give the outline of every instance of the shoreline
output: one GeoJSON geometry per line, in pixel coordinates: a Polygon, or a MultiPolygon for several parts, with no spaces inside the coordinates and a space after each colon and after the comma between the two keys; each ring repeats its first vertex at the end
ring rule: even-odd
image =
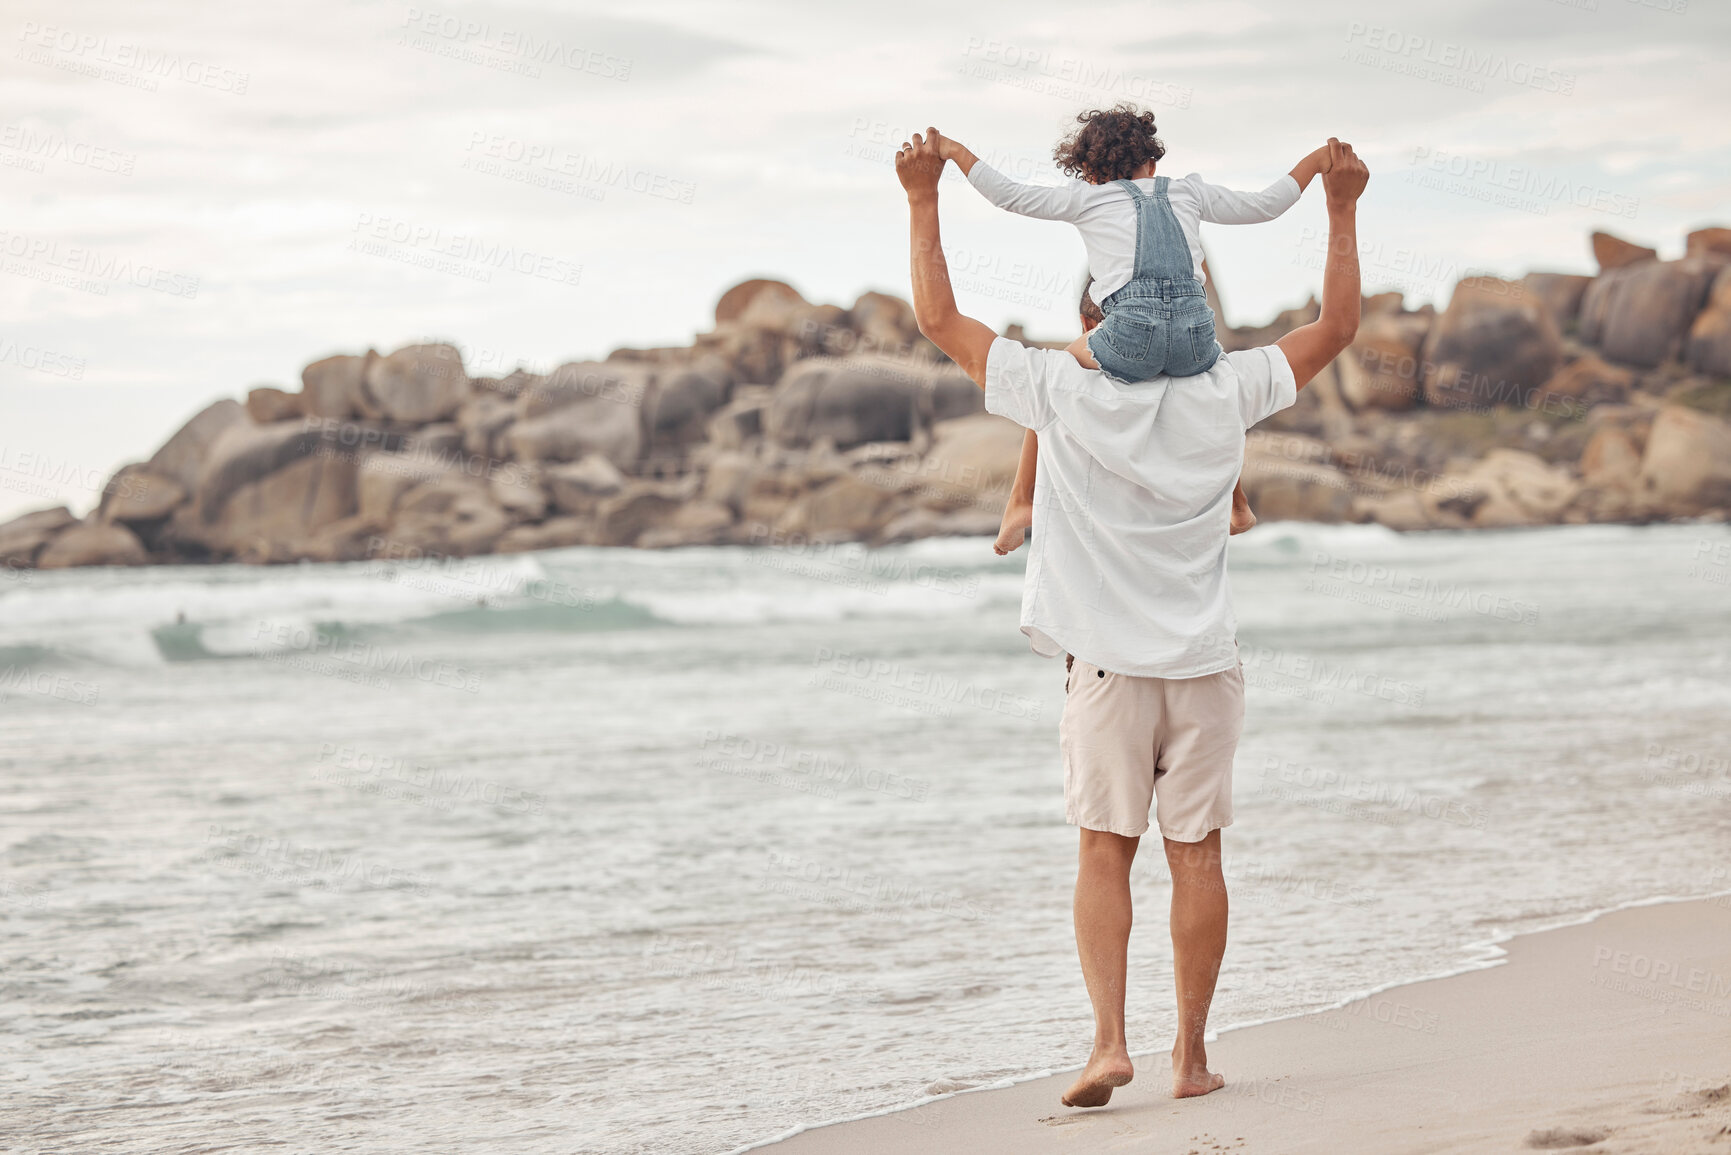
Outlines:
{"type": "Polygon", "coordinates": [[[1135,1052],[1139,1078],[1100,1109],[1065,1109],[1057,1098],[1075,1070],[1043,1070],[851,1117],[799,1126],[728,1152],[767,1151],[820,1155],[933,1150],[1015,1152],[1061,1150],[1117,1150],[1127,1137],[1197,1144],[1196,1150],[1375,1152],[1565,1149],[1671,1152],[1720,1150],[1731,1132],[1731,948],[1731,890],[1697,897],[1663,896],[1637,900],[1523,932],[1502,932],[1464,947],[1461,967],[1421,979],[1394,981],[1317,1010],[1231,1025],[1209,1035],[1211,1067],[1228,1075],[1226,1089],[1188,1102],[1169,1098],[1164,1050],[1135,1052]],[[1604,1021],[1635,1017],[1643,1006],[1668,1023],[1611,1023],[1610,1029],[1675,1056],[1670,1065],[1637,1064],[1639,1079],[1613,1062],[1609,1087],[1574,1086],[1607,1074],[1577,1070],[1574,1081],[1547,1088],[1557,1102],[1513,1104],[1500,1113],[1461,1108],[1475,1080],[1502,1087],[1528,1086],[1535,1067],[1516,1058],[1522,1039],[1498,1038],[1535,1026],[1564,1028],[1556,1039],[1579,1068],[1584,1051],[1567,1032],[1605,1033],[1604,1021]],[[1375,1108],[1391,1083],[1411,1078],[1410,1067],[1429,1063],[1450,1077],[1422,1083],[1435,1091],[1429,1118],[1422,1089],[1402,1088],[1413,1098],[1404,1135],[1390,1130],[1375,1108]],[[1580,962],[1577,940],[1594,938],[1586,992],[1557,984],[1557,971],[1580,962]],[[1639,974],[1643,959],[1699,1005],[1681,1006],[1639,974]],[[1320,1048],[1327,1074],[1281,1067],[1282,1057],[1301,1057],[1311,1066],[1320,1048]],[[1527,1023],[1492,1012],[1499,1000],[1528,1007],[1527,1023]],[[1487,1045],[1500,1058],[1465,1060],[1456,1051],[1487,1045]],[[1362,1055],[1337,1045],[1370,1034],[1362,1055]],[[1615,1135],[1636,1146],[1598,1146],[1615,1135]],[[1606,944],[1611,941],[1649,947],[1645,952],[1606,944]],[[1261,1073],[1234,1078],[1233,1068],[1261,1073]],[[1624,1092],[1614,1104],[1604,1092],[1624,1092]]]}

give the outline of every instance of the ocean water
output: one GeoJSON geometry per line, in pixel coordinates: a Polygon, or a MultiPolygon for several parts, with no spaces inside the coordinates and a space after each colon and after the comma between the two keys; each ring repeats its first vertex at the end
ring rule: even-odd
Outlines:
{"type": "MultiPolygon", "coordinates": [[[[1033,657],[1015,627],[1022,561],[995,559],[984,540],[941,540],[878,551],[580,550],[452,564],[189,568],[0,575],[0,1055],[6,1148],[19,1151],[722,1152],[790,1130],[1083,1061],[1090,1022],[1069,928],[1075,833],[1063,824],[1056,742],[1063,664],[1033,657]]],[[[1301,1013],[1376,986],[1461,969],[1492,939],[1630,901],[1731,889],[1731,534],[1724,526],[1593,527],[1460,535],[1272,524],[1234,542],[1231,562],[1250,697],[1225,857],[1234,913],[1215,1026],[1301,1013]]],[[[1162,861],[1151,843],[1138,866],[1129,1016],[1133,1049],[1166,1050],[1173,1021],[1162,861]]],[[[909,1116],[910,1127],[942,1117],[941,1100],[909,1116]]]]}

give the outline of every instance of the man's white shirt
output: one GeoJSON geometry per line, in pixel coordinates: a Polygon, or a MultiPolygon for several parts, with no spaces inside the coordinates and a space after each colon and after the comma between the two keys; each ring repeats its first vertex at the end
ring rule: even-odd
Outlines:
{"type": "Polygon", "coordinates": [[[1032,349],[999,337],[988,352],[985,408],[1037,432],[1040,439],[1033,522],[1020,625],[1036,652],[1050,657],[1066,652],[1109,671],[1138,676],[1191,679],[1236,666],[1236,627],[1226,569],[1231,495],[1243,463],[1245,434],[1250,427],[1296,401],[1296,380],[1281,349],[1271,346],[1225,354],[1204,374],[1125,384],[1083,367],[1066,351],[1032,349]]]}

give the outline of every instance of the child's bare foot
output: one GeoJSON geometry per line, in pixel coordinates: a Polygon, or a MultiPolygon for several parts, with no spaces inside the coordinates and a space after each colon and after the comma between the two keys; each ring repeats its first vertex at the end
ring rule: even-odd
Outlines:
{"type": "Polygon", "coordinates": [[[1024,501],[1012,496],[1006,506],[998,535],[993,547],[996,554],[1004,556],[1023,545],[1032,524],[1032,501],[1024,501]]]}
{"type": "Polygon", "coordinates": [[[1098,363],[1092,355],[1088,345],[1087,334],[1083,334],[1070,344],[1066,349],[1084,368],[1093,369],[1099,369],[1098,363]]]}
{"type": "Polygon", "coordinates": [[[1181,1063],[1174,1049],[1173,1058],[1173,1098],[1198,1097],[1222,1088],[1226,1082],[1222,1076],[1207,1070],[1205,1057],[1190,1063],[1181,1063]]]}
{"type": "Polygon", "coordinates": [[[1127,1054],[1121,1051],[1108,1055],[1094,1054],[1076,1082],[1061,1096],[1061,1103],[1071,1107],[1098,1107],[1108,1104],[1114,1089],[1132,1082],[1134,1074],[1133,1064],[1127,1054]]]}
{"type": "Polygon", "coordinates": [[[1238,488],[1234,490],[1229,533],[1233,535],[1242,533],[1255,526],[1258,520],[1252,510],[1242,489],[1238,488]]]}

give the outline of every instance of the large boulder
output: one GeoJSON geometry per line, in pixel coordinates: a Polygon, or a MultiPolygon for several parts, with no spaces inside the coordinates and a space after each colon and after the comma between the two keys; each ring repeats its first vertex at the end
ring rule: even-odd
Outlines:
{"type": "Polygon", "coordinates": [[[644,450],[639,408],[600,395],[573,402],[536,417],[519,420],[504,433],[511,457],[526,463],[549,463],[573,461],[593,452],[603,455],[621,470],[632,471],[644,450]]]}
{"type": "Polygon", "coordinates": [[[151,474],[171,479],[189,492],[195,487],[211,447],[221,434],[235,424],[247,422],[246,408],[232,399],[224,399],[211,404],[197,414],[163,444],[147,462],[146,467],[151,474]]]}
{"type": "Polygon", "coordinates": [[[177,508],[163,534],[169,544],[220,557],[256,563],[289,561],[314,554],[314,541],[324,529],[357,513],[357,460],[349,454],[307,455],[257,477],[246,476],[207,505],[203,492],[194,503],[177,508]]]}
{"type": "Polygon", "coordinates": [[[1731,378],[1731,265],[1720,271],[1714,279],[1707,304],[1690,328],[1685,357],[1689,365],[1699,372],[1722,378],[1731,378]]]}
{"type": "Polygon", "coordinates": [[[48,543],[38,556],[36,564],[41,570],[87,566],[129,566],[146,564],[150,558],[136,535],[124,526],[93,521],[77,525],[65,530],[48,543]]]}
{"type": "Polygon", "coordinates": [[[815,488],[794,502],[774,523],[775,529],[782,534],[803,536],[819,540],[844,541],[871,537],[887,522],[895,500],[895,493],[859,476],[846,474],[815,488]]]}
{"type": "Polygon", "coordinates": [[[1352,479],[1327,461],[1326,446],[1306,438],[1253,432],[1246,442],[1246,454],[1240,480],[1246,494],[1259,518],[1264,521],[1297,521],[1335,523],[1355,520],[1355,487],[1352,479]]]}
{"type": "Polygon", "coordinates": [[[733,521],[732,510],[720,503],[698,499],[684,502],[670,515],[658,524],[642,532],[635,541],[639,548],[666,548],[720,544],[727,540],[733,521]]]}
{"type": "Polygon", "coordinates": [[[79,523],[66,506],[26,513],[0,525],[0,566],[29,568],[36,564],[36,559],[43,546],[63,531],[79,523]]]}
{"type": "Polygon", "coordinates": [[[410,554],[419,553],[438,556],[466,556],[487,552],[510,527],[511,520],[492,498],[486,484],[457,473],[415,486],[400,497],[386,535],[394,551],[410,554]]]}
{"type": "Polygon", "coordinates": [[[1704,258],[1688,258],[1672,262],[1646,261],[1603,274],[1590,286],[1583,301],[1579,329],[1581,339],[1600,348],[1610,360],[1650,369],[1681,353],[1684,338],[1702,308],[1722,262],[1704,258]]]}
{"type": "Polygon", "coordinates": [[[553,466],[545,470],[544,479],[554,507],[567,514],[585,514],[593,512],[604,500],[621,492],[626,487],[626,478],[613,463],[601,454],[589,454],[577,462],[553,466]]]}
{"type": "Polygon", "coordinates": [[[741,320],[759,296],[766,296],[766,302],[761,312],[768,312],[807,305],[804,298],[789,285],[782,281],[767,279],[750,279],[731,287],[719,298],[715,310],[715,321],[718,326],[741,320]]]}
{"type": "Polygon", "coordinates": [[[505,432],[518,418],[518,405],[513,400],[494,392],[478,392],[465,402],[456,416],[456,424],[462,436],[462,447],[467,454],[490,460],[504,457],[509,452],[504,437],[505,432]]]}
{"type": "Polygon", "coordinates": [[[1548,308],[1518,284],[1488,276],[1463,279],[1456,287],[1447,310],[1438,317],[1424,345],[1422,379],[1426,400],[1439,407],[1479,409],[1506,404],[1527,405],[1554,372],[1561,359],[1561,336],[1548,308]]]}
{"type": "Polygon", "coordinates": [[[248,416],[256,423],[263,424],[294,419],[306,416],[304,394],[292,394],[273,386],[260,386],[249,390],[245,406],[248,416]]]}
{"type": "Polygon", "coordinates": [[[1405,411],[1417,404],[1421,394],[1419,353],[1433,319],[1425,314],[1376,313],[1362,320],[1353,343],[1338,360],[1340,395],[1356,411],[1372,410],[1405,411]]]}
{"type": "Polygon", "coordinates": [[[1640,483],[1643,492],[1675,513],[1689,514],[1712,508],[1731,506],[1731,421],[1676,404],[1661,408],[1648,435],[1642,463],[1640,483]]]}
{"type": "Polygon", "coordinates": [[[567,406],[596,401],[603,401],[637,411],[641,409],[656,375],[652,366],[629,362],[589,362],[564,363],[546,377],[532,380],[517,396],[520,419],[531,419],[546,415],[567,406]]]}
{"type": "Polygon", "coordinates": [[[1592,251],[1601,273],[1657,259],[1656,249],[1639,246],[1605,232],[1595,231],[1591,236],[1592,251]]]}
{"type": "Polygon", "coordinates": [[[1522,286],[1545,305],[1561,330],[1568,331],[1576,322],[1584,294],[1593,278],[1587,276],[1555,273],[1529,273],[1521,281],[1522,286]]]}
{"type": "Polygon", "coordinates": [[[407,453],[381,453],[366,454],[359,462],[356,482],[358,513],[367,519],[382,523],[389,520],[403,494],[416,487],[452,475],[453,469],[448,464],[407,453]]]}
{"type": "Polygon", "coordinates": [[[1580,485],[1567,468],[1551,465],[1532,453],[1506,448],[1495,448],[1465,473],[1466,488],[1484,495],[1475,505],[1471,514],[1473,526],[1483,528],[1504,528],[1555,523],[1580,492],[1580,485]]]}
{"type": "Polygon", "coordinates": [[[443,421],[453,416],[472,392],[459,350],[449,344],[418,344],[399,349],[385,357],[372,359],[364,369],[364,396],[372,412],[390,420],[416,425],[443,421]]]}
{"type": "Polygon", "coordinates": [[[609,546],[634,546],[647,531],[670,520],[680,509],[689,495],[677,487],[664,483],[634,481],[627,484],[622,491],[604,500],[595,511],[594,539],[597,544],[609,546]]]}
{"type": "Polygon", "coordinates": [[[968,376],[959,372],[940,372],[931,380],[930,417],[934,423],[984,413],[984,390],[968,376]]]}
{"type": "Polygon", "coordinates": [[[365,388],[368,368],[379,356],[370,349],[365,355],[334,355],[308,364],[302,371],[303,407],[307,416],[346,420],[358,417],[377,417],[378,413],[372,407],[365,388]]]}
{"type": "Polygon", "coordinates": [[[764,434],[764,419],[772,400],[774,390],[765,386],[745,386],[738,389],[732,399],[711,417],[707,425],[708,440],[722,450],[736,450],[764,434]]]}
{"type": "Polygon", "coordinates": [[[659,379],[650,386],[646,394],[643,415],[649,458],[681,459],[692,445],[705,440],[708,418],[726,403],[729,383],[724,375],[710,368],[690,368],[659,379]]]}
{"type": "Polygon", "coordinates": [[[1026,430],[1005,418],[984,412],[971,416],[940,422],[933,427],[931,445],[912,470],[899,466],[892,467],[891,474],[907,477],[918,489],[923,503],[942,510],[987,503],[1001,508],[1015,475],[1026,430]]]}
{"type": "Polygon", "coordinates": [[[1705,256],[1731,257],[1731,228],[1714,226],[1696,230],[1687,234],[1685,255],[1690,257],[1705,256]]]}
{"type": "Polygon", "coordinates": [[[126,524],[136,529],[141,524],[156,522],[168,517],[188,496],[187,490],[176,480],[152,472],[147,465],[132,464],[122,467],[106,485],[97,511],[98,520],[126,524]]]}
{"type": "Polygon", "coordinates": [[[873,291],[862,294],[846,313],[846,322],[858,335],[858,347],[861,352],[894,352],[905,348],[918,338],[919,332],[912,305],[901,298],[873,291]]]}
{"type": "Polygon", "coordinates": [[[766,434],[778,444],[803,447],[825,439],[841,450],[872,441],[909,441],[922,428],[927,378],[899,361],[875,358],[844,359],[812,358],[795,364],[779,381],[767,414],[766,434]]]}
{"type": "Polygon", "coordinates": [[[314,454],[324,443],[320,427],[311,421],[289,421],[262,427],[248,421],[229,426],[211,444],[193,490],[200,513],[207,523],[215,521],[231,496],[242,487],[257,482],[294,462],[314,454]]]}
{"type": "Polygon", "coordinates": [[[1633,487],[1640,473],[1642,461],[1641,447],[1629,429],[1615,424],[1603,424],[1592,434],[1583,450],[1579,463],[1580,474],[1587,484],[1599,487],[1633,487]]]}
{"type": "MultiPolygon", "coordinates": [[[[1619,403],[1627,397],[1636,379],[1634,372],[1610,364],[1595,354],[1589,353],[1563,366],[1545,385],[1544,392],[1547,403],[1562,398],[1570,398],[1585,406],[1603,403],[1619,403]]],[[[1556,411],[1555,404],[1543,407],[1547,412],[1556,411]]]]}

